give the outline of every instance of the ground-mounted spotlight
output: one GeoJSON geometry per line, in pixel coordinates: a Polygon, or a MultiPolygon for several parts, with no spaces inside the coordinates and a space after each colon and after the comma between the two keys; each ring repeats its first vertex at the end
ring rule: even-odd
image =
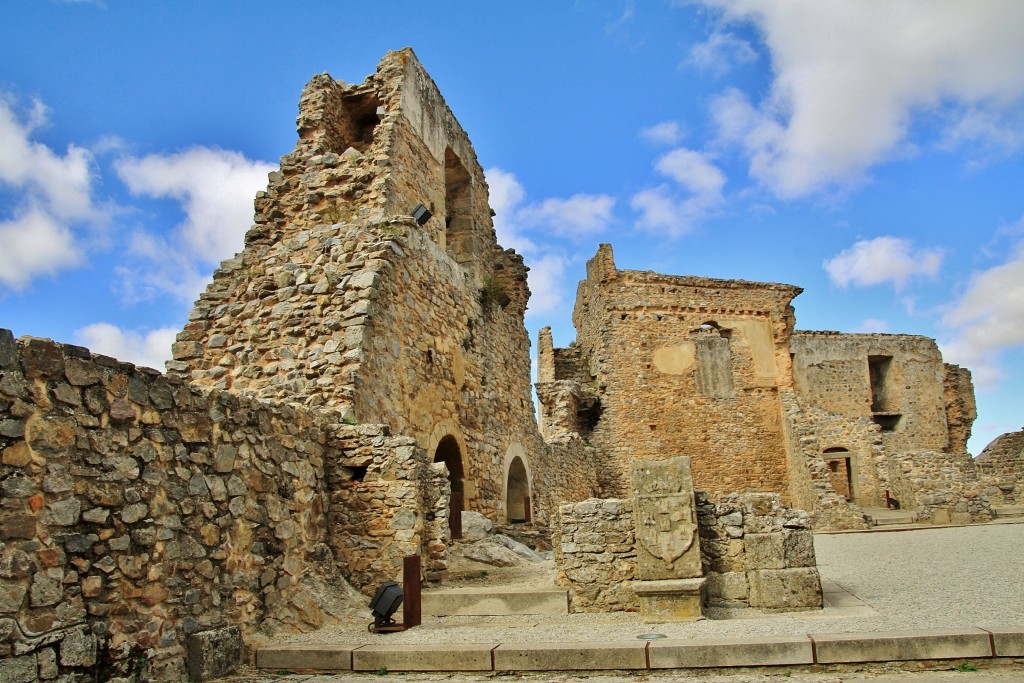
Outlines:
{"type": "Polygon", "coordinates": [[[423,204],[418,204],[412,213],[412,216],[418,225],[423,226],[431,218],[432,214],[423,204]]]}
{"type": "Polygon", "coordinates": [[[403,589],[394,581],[382,584],[377,590],[369,605],[375,622],[371,625],[370,630],[375,631],[394,628],[397,624],[391,617],[402,603],[403,599],[403,589]]]}

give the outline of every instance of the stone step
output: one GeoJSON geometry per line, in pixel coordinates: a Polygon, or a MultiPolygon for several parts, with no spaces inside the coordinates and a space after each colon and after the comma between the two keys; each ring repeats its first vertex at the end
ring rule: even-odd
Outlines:
{"type": "Polygon", "coordinates": [[[1001,506],[992,506],[992,513],[994,518],[1019,518],[1024,517],[1024,505],[1003,505],[1001,506]]]}
{"type": "Polygon", "coordinates": [[[908,525],[916,522],[916,516],[913,512],[901,510],[895,510],[883,508],[865,508],[865,512],[871,526],[876,526],[908,525]]]}
{"type": "Polygon", "coordinates": [[[427,616],[479,616],[568,614],[568,594],[566,590],[505,589],[482,588],[448,589],[422,592],[422,615],[427,616]]]}

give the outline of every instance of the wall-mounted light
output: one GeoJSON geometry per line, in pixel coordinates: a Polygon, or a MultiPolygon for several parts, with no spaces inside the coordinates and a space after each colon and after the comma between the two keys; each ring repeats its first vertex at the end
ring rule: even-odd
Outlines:
{"type": "Polygon", "coordinates": [[[412,216],[418,225],[423,226],[431,218],[432,214],[423,204],[418,204],[412,212],[412,216]]]}

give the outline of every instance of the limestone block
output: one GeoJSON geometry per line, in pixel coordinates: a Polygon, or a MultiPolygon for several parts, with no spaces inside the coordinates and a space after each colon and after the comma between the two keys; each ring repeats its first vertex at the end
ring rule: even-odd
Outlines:
{"type": "Polygon", "coordinates": [[[783,535],[779,533],[747,533],[744,538],[745,552],[745,564],[747,570],[776,569],[782,569],[786,567],[784,555],[783,540],[783,535]]]}
{"type": "Polygon", "coordinates": [[[369,645],[356,649],[352,653],[352,669],[356,671],[378,671],[382,669],[389,671],[491,671],[491,653],[497,644],[489,643],[473,644],[446,644],[442,649],[432,645],[397,644],[387,645],[369,645]]]}
{"type": "Polygon", "coordinates": [[[240,626],[233,626],[224,628],[194,633],[187,638],[186,664],[190,680],[195,681],[203,681],[228,675],[236,671],[242,660],[242,639],[240,626]]]}
{"type": "Polygon", "coordinates": [[[488,539],[469,544],[461,545],[458,551],[464,558],[485,564],[502,567],[515,566],[523,563],[523,559],[513,551],[500,544],[488,539]]]}
{"type": "Polygon", "coordinates": [[[573,670],[583,671],[611,669],[615,670],[646,669],[646,642],[640,641],[605,642],[547,643],[504,643],[493,649],[494,671],[540,671],[573,670]]]}
{"type": "Polygon", "coordinates": [[[706,578],[706,591],[709,604],[746,602],[748,598],[748,590],[745,571],[716,574],[709,574],[706,578]]]}
{"type": "Polygon", "coordinates": [[[697,517],[689,457],[679,457],[663,461],[635,461],[630,465],[633,493],[633,512],[637,553],[637,578],[644,580],[676,579],[702,576],[701,554],[697,530],[697,517]]]}
{"type": "Polygon", "coordinates": [[[816,560],[814,546],[813,532],[809,530],[800,530],[784,529],[783,534],[783,546],[785,567],[789,568],[802,567],[816,567],[816,560]]]}
{"type": "Polygon", "coordinates": [[[805,636],[772,636],[772,637],[716,639],[703,639],[691,641],[673,640],[652,641],[649,648],[650,668],[693,668],[771,666],[810,664],[814,662],[811,640],[805,636]]]}
{"type": "Polygon", "coordinates": [[[463,540],[468,541],[478,541],[487,537],[493,527],[492,522],[483,515],[478,512],[472,511],[461,511],[463,540]]]}
{"type": "Polygon", "coordinates": [[[815,643],[817,662],[824,663],[878,662],[935,659],[981,658],[993,656],[988,633],[979,629],[968,628],[960,630],[935,630],[865,633],[827,634],[809,634],[815,643]]]}
{"type": "Polygon", "coordinates": [[[21,656],[0,658],[0,681],[7,683],[32,683],[37,680],[37,665],[35,653],[21,656]]]}
{"type": "Polygon", "coordinates": [[[60,646],[60,661],[63,666],[84,667],[96,664],[97,644],[95,636],[85,627],[79,627],[67,633],[60,646]]]}
{"type": "Polygon", "coordinates": [[[352,647],[328,644],[280,644],[260,648],[256,653],[256,668],[279,670],[351,670],[352,647]]]}
{"type": "Polygon", "coordinates": [[[816,568],[793,568],[791,569],[774,569],[753,570],[746,573],[749,590],[749,603],[751,607],[778,610],[790,610],[821,609],[823,601],[819,575],[816,568]]]}
{"type": "Polygon", "coordinates": [[[638,599],[642,618],[645,623],[657,623],[691,621],[703,618],[703,606],[705,601],[704,590],[706,578],[661,580],[653,581],[635,581],[631,587],[638,599]]]}

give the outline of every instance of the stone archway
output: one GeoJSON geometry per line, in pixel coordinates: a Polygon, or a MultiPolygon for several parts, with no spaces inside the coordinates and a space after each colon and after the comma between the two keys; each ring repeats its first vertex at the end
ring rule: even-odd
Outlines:
{"type": "Polygon", "coordinates": [[[509,466],[506,478],[506,519],[510,523],[532,522],[530,485],[528,473],[521,457],[515,455],[509,466]]]}
{"type": "Polygon", "coordinates": [[[458,539],[462,537],[461,513],[465,507],[465,492],[464,473],[461,450],[458,441],[454,436],[446,435],[438,442],[432,462],[442,462],[446,465],[451,488],[449,508],[449,526],[452,539],[458,539]]]}

